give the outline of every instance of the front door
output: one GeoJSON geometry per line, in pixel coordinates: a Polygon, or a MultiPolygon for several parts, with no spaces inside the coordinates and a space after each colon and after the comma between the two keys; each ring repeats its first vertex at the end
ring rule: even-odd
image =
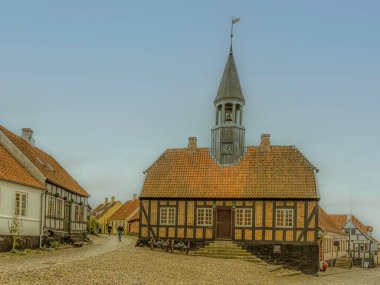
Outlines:
{"type": "Polygon", "coordinates": [[[66,232],[70,232],[70,204],[65,204],[64,219],[64,231],[66,232]]]}
{"type": "Polygon", "coordinates": [[[231,219],[231,210],[217,210],[217,229],[216,238],[223,239],[231,239],[231,224],[232,226],[231,219]]]}

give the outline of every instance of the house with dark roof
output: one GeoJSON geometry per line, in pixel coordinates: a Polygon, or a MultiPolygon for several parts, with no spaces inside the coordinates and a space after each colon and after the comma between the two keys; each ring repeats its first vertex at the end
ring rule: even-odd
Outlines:
{"type": "Polygon", "coordinates": [[[346,234],[344,231],[337,226],[331,216],[321,207],[319,207],[318,214],[319,241],[320,247],[320,261],[324,261],[328,262],[331,266],[335,264],[336,260],[343,257],[347,257],[348,253],[348,248],[346,234]]]}
{"type": "Polygon", "coordinates": [[[231,46],[226,65],[214,103],[215,121],[211,133],[211,147],[198,147],[196,137],[189,137],[187,148],[167,149],[145,172],[145,178],[140,197],[140,221],[139,236],[141,243],[152,239],[160,239],[189,242],[194,250],[211,242],[225,240],[241,245],[247,250],[265,259],[281,261],[313,272],[317,271],[319,258],[318,243],[318,209],[319,197],[316,174],[318,170],[295,146],[281,146],[271,144],[269,134],[261,135],[261,145],[245,146],[245,135],[244,116],[245,98],[242,91],[231,46]]]}
{"type": "Polygon", "coordinates": [[[125,202],[107,221],[107,223],[112,225],[113,233],[116,234],[117,232],[117,227],[122,224],[125,234],[132,234],[137,235],[139,226],[139,207],[140,203],[138,199],[137,195],[133,195],[133,199],[125,202]]]}
{"type": "Polygon", "coordinates": [[[339,229],[342,229],[346,234],[346,238],[354,265],[359,266],[363,266],[367,267],[372,265],[377,264],[377,258],[378,246],[379,242],[372,236],[373,231],[373,227],[364,225],[356,216],[352,215],[331,215],[332,219],[339,229]]]}
{"type": "Polygon", "coordinates": [[[81,238],[85,237],[87,233],[87,211],[89,195],[80,185],[52,156],[35,146],[32,129],[26,128],[22,129],[22,135],[19,136],[0,125],[0,180],[2,184],[7,183],[6,187],[1,187],[0,199],[0,219],[10,219],[16,216],[22,222],[25,238],[28,238],[29,247],[39,246],[47,235],[54,235],[58,240],[68,235],[75,235],[81,238]],[[5,205],[7,214],[1,214],[5,205]],[[39,190],[28,191],[32,188],[39,190]],[[33,231],[31,228],[33,222],[33,231]]]}
{"type": "Polygon", "coordinates": [[[115,201],[115,197],[111,197],[111,201],[106,197],[103,203],[99,204],[95,209],[94,211],[96,215],[94,218],[99,224],[100,230],[103,233],[107,233],[107,226],[109,225],[108,220],[117,210],[119,210],[122,205],[121,201],[115,201]]]}

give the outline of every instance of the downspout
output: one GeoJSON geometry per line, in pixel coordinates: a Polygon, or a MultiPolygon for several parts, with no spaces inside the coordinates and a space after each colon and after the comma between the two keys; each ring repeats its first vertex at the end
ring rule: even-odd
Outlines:
{"type": "Polygon", "coordinates": [[[39,244],[39,248],[42,248],[43,228],[43,224],[44,214],[43,216],[44,210],[46,192],[47,192],[46,190],[41,193],[41,200],[40,217],[40,227],[39,244]]]}

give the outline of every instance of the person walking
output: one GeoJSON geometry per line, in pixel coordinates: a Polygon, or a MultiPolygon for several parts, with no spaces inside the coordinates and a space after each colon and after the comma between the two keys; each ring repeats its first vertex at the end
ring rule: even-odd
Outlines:
{"type": "Polygon", "coordinates": [[[124,229],[124,228],[121,224],[117,227],[118,236],[120,243],[121,241],[122,236],[124,229]]]}
{"type": "Polygon", "coordinates": [[[112,227],[110,224],[107,226],[107,228],[109,236],[111,235],[112,227]]]}

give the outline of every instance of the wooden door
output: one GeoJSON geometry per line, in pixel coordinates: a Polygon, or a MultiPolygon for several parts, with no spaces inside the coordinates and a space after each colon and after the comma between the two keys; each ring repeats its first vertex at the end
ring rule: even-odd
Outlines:
{"type": "Polygon", "coordinates": [[[65,232],[69,232],[70,234],[70,204],[65,204],[64,219],[64,230],[65,232]]]}
{"type": "Polygon", "coordinates": [[[231,210],[217,210],[217,229],[216,238],[223,239],[231,239],[231,228],[232,224],[231,217],[231,210]]]}

